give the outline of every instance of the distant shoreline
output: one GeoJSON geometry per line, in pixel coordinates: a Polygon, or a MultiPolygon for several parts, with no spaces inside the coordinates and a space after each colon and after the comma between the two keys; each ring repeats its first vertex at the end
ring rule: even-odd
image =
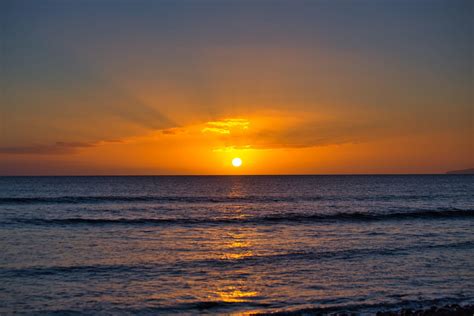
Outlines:
{"type": "Polygon", "coordinates": [[[457,175],[466,174],[472,174],[470,175],[474,174],[474,168],[468,168],[470,169],[466,169],[450,171],[446,172],[446,174],[459,174],[457,175]]]}

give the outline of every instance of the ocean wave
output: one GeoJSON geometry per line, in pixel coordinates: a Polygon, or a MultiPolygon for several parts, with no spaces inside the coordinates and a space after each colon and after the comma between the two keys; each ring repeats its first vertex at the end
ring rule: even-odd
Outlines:
{"type": "Polygon", "coordinates": [[[316,306],[303,308],[291,306],[283,307],[285,304],[281,302],[270,302],[266,303],[252,300],[229,301],[215,300],[202,300],[191,302],[162,305],[135,307],[120,307],[100,306],[100,308],[62,309],[52,309],[42,311],[38,314],[45,315],[93,315],[98,314],[103,315],[155,315],[159,314],[174,315],[214,314],[221,315],[239,314],[259,316],[332,315],[374,315],[378,314],[385,315],[418,315],[471,315],[474,310],[473,300],[460,297],[452,296],[431,299],[405,300],[393,303],[387,302],[372,303],[370,299],[365,303],[347,303],[348,299],[334,299],[335,303],[314,299],[316,306]]]}
{"type": "Polygon", "coordinates": [[[222,259],[210,259],[190,262],[193,267],[200,266],[217,266],[222,265],[226,266],[230,263],[241,264],[245,264],[249,262],[261,264],[266,263],[300,260],[316,261],[327,260],[352,260],[350,259],[372,256],[396,256],[402,253],[427,250],[432,249],[472,249],[474,246],[474,241],[462,241],[457,242],[438,244],[424,244],[398,247],[368,248],[360,248],[329,250],[317,250],[295,251],[282,253],[262,255],[256,255],[238,258],[222,259]]]}
{"type": "Polygon", "coordinates": [[[254,223],[258,224],[273,223],[305,223],[331,221],[349,221],[358,222],[396,220],[421,219],[445,219],[474,218],[474,210],[454,209],[438,209],[436,210],[425,210],[385,213],[376,213],[372,212],[364,213],[357,212],[349,213],[319,214],[308,214],[294,213],[274,214],[263,216],[237,217],[199,218],[87,218],[83,217],[61,218],[11,218],[2,224],[17,223],[39,225],[162,225],[166,224],[171,225],[182,225],[191,224],[196,225],[254,223]]]}
{"type": "Polygon", "coordinates": [[[53,275],[68,274],[75,273],[98,274],[105,273],[103,274],[112,273],[124,273],[128,271],[132,271],[138,268],[141,270],[146,270],[148,266],[142,266],[114,265],[77,265],[75,266],[52,266],[46,267],[14,268],[9,269],[7,268],[0,268],[0,275],[3,275],[5,277],[33,277],[53,275]]]}
{"type": "Polygon", "coordinates": [[[388,213],[381,213],[369,212],[365,213],[357,212],[353,212],[329,214],[307,214],[309,215],[294,213],[295,214],[273,215],[260,218],[266,221],[293,221],[297,222],[330,220],[353,221],[369,221],[415,219],[457,218],[464,217],[474,217],[474,213],[473,210],[456,209],[450,208],[452,209],[439,208],[441,209],[429,210],[423,210],[407,211],[388,213]]]}
{"type": "Polygon", "coordinates": [[[389,315],[405,315],[399,311],[402,309],[410,309],[412,315],[470,315],[474,309],[472,305],[459,306],[458,304],[471,304],[474,300],[461,297],[445,297],[441,298],[420,300],[403,300],[393,303],[386,302],[374,303],[366,303],[356,304],[352,303],[340,304],[326,304],[329,306],[302,308],[289,308],[277,310],[273,310],[269,312],[261,312],[252,314],[256,316],[282,316],[311,315],[343,315],[350,314],[373,315],[385,312],[389,315]],[[432,310],[437,310],[439,308],[443,311],[435,314],[432,310]]]}
{"type": "Polygon", "coordinates": [[[265,203],[294,202],[333,201],[379,201],[402,200],[426,200],[436,198],[455,198],[457,195],[449,194],[423,195],[395,194],[391,195],[337,195],[339,196],[327,195],[297,196],[287,196],[283,195],[277,196],[264,196],[256,195],[234,196],[150,196],[146,195],[142,196],[67,196],[46,197],[44,196],[28,197],[0,197],[0,205],[18,205],[41,204],[84,204],[107,203],[210,203],[265,203]]]}
{"type": "Polygon", "coordinates": [[[172,268],[166,263],[153,263],[132,265],[124,264],[77,265],[69,266],[36,266],[24,268],[0,268],[0,276],[5,277],[30,277],[62,275],[83,274],[93,275],[100,278],[104,275],[129,273],[134,275],[138,274],[143,275],[150,274],[150,278],[155,274],[162,274],[164,269],[169,273],[190,273],[199,267],[221,267],[225,269],[235,269],[234,265],[259,264],[299,260],[347,260],[368,256],[395,256],[402,252],[422,251],[424,249],[441,249],[445,248],[456,249],[472,249],[474,246],[474,241],[462,241],[452,243],[415,245],[399,247],[383,248],[367,248],[324,250],[292,251],[283,253],[256,255],[246,257],[229,259],[225,258],[219,258],[180,260],[174,263],[172,268]]]}
{"type": "MultiPolygon", "coordinates": [[[[73,204],[106,203],[122,203],[159,202],[168,203],[215,203],[238,202],[290,202],[297,201],[299,198],[281,196],[277,197],[265,196],[253,196],[231,197],[215,197],[193,196],[59,196],[57,197],[6,197],[0,198],[0,204],[73,204]]],[[[311,199],[316,200],[322,199],[322,197],[311,197],[311,199]]]]}

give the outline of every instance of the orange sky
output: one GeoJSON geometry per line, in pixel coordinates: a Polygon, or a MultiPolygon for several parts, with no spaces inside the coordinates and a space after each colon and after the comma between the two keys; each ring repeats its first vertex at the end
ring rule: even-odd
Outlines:
{"type": "Polygon", "coordinates": [[[151,174],[305,174],[376,173],[435,173],[474,167],[472,47],[470,1],[395,2],[366,1],[356,5],[346,2],[261,2],[231,2],[228,7],[216,1],[188,2],[156,2],[144,0],[141,5],[86,1],[67,5],[61,2],[46,1],[40,6],[34,2],[10,3],[1,10],[7,25],[1,32],[6,48],[2,58],[2,85],[0,121],[0,175],[151,174]],[[244,164],[239,168],[232,167],[231,159],[241,157],[244,164]]]}
{"type": "Polygon", "coordinates": [[[383,127],[350,126],[351,133],[341,132],[344,127],[334,123],[334,127],[330,129],[331,120],[320,118],[311,119],[307,113],[292,117],[281,113],[272,115],[230,118],[153,131],[142,135],[88,143],[57,143],[45,146],[30,147],[30,152],[5,154],[4,159],[10,164],[26,165],[25,174],[35,173],[42,174],[54,170],[55,174],[251,174],[372,173],[435,173],[456,165],[468,167],[472,152],[462,141],[457,143],[442,133],[436,135],[438,142],[451,145],[440,148],[433,140],[433,133],[424,134],[413,128],[399,134],[387,132],[383,127]],[[244,162],[240,168],[232,167],[231,160],[239,156],[244,162]],[[459,147],[467,149],[459,154],[459,147]],[[35,161],[29,165],[33,156],[35,161]],[[5,157],[13,159],[9,162],[5,157]]]}

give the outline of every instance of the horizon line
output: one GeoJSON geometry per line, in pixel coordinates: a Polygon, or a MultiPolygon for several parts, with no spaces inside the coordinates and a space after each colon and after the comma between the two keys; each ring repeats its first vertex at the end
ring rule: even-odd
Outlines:
{"type": "Polygon", "coordinates": [[[236,177],[269,176],[406,176],[417,175],[421,176],[426,175],[426,176],[433,175],[445,175],[450,176],[455,175],[472,175],[474,174],[464,173],[457,174],[453,173],[446,172],[442,173],[331,173],[323,174],[325,173],[291,174],[72,174],[68,175],[66,174],[62,175],[54,174],[49,175],[47,174],[15,175],[4,175],[0,174],[0,177],[236,177]]]}

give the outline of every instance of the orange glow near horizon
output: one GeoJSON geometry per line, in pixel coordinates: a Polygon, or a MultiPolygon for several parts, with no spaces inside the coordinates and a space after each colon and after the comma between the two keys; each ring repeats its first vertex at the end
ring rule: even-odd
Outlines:
{"type": "MultiPolygon", "coordinates": [[[[52,150],[51,154],[46,153],[36,154],[36,159],[46,165],[56,163],[60,158],[68,162],[65,168],[85,169],[78,174],[231,174],[265,174],[352,173],[385,173],[416,172],[427,165],[427,157],[437,155],[438,148],[431,141],[432,135],[407,135],[377,132],[377,128],[353,125],[349,129],[339,125],[331,116],[291,113],[278,113],[255,114],[244,117],[229,117],[167,129],[163,129],[141,135],[77,146],[73,144],[55,144],[57,153],[53,151],[53,146],[45,147],[43,151],[52,150]],[[414,146],[424,143],[424,152],[416,156],[411,156],[410,164],[393,167],[405,154],[405,148],[414,146]],[[353,139],[345,137],[348,132],[357,133],[358,137],[353,139]]],[[[12,155],[21,160],[25,155],[12,155]]],[[[437,166],[428,166],[428,173],[437,166]]]]}

